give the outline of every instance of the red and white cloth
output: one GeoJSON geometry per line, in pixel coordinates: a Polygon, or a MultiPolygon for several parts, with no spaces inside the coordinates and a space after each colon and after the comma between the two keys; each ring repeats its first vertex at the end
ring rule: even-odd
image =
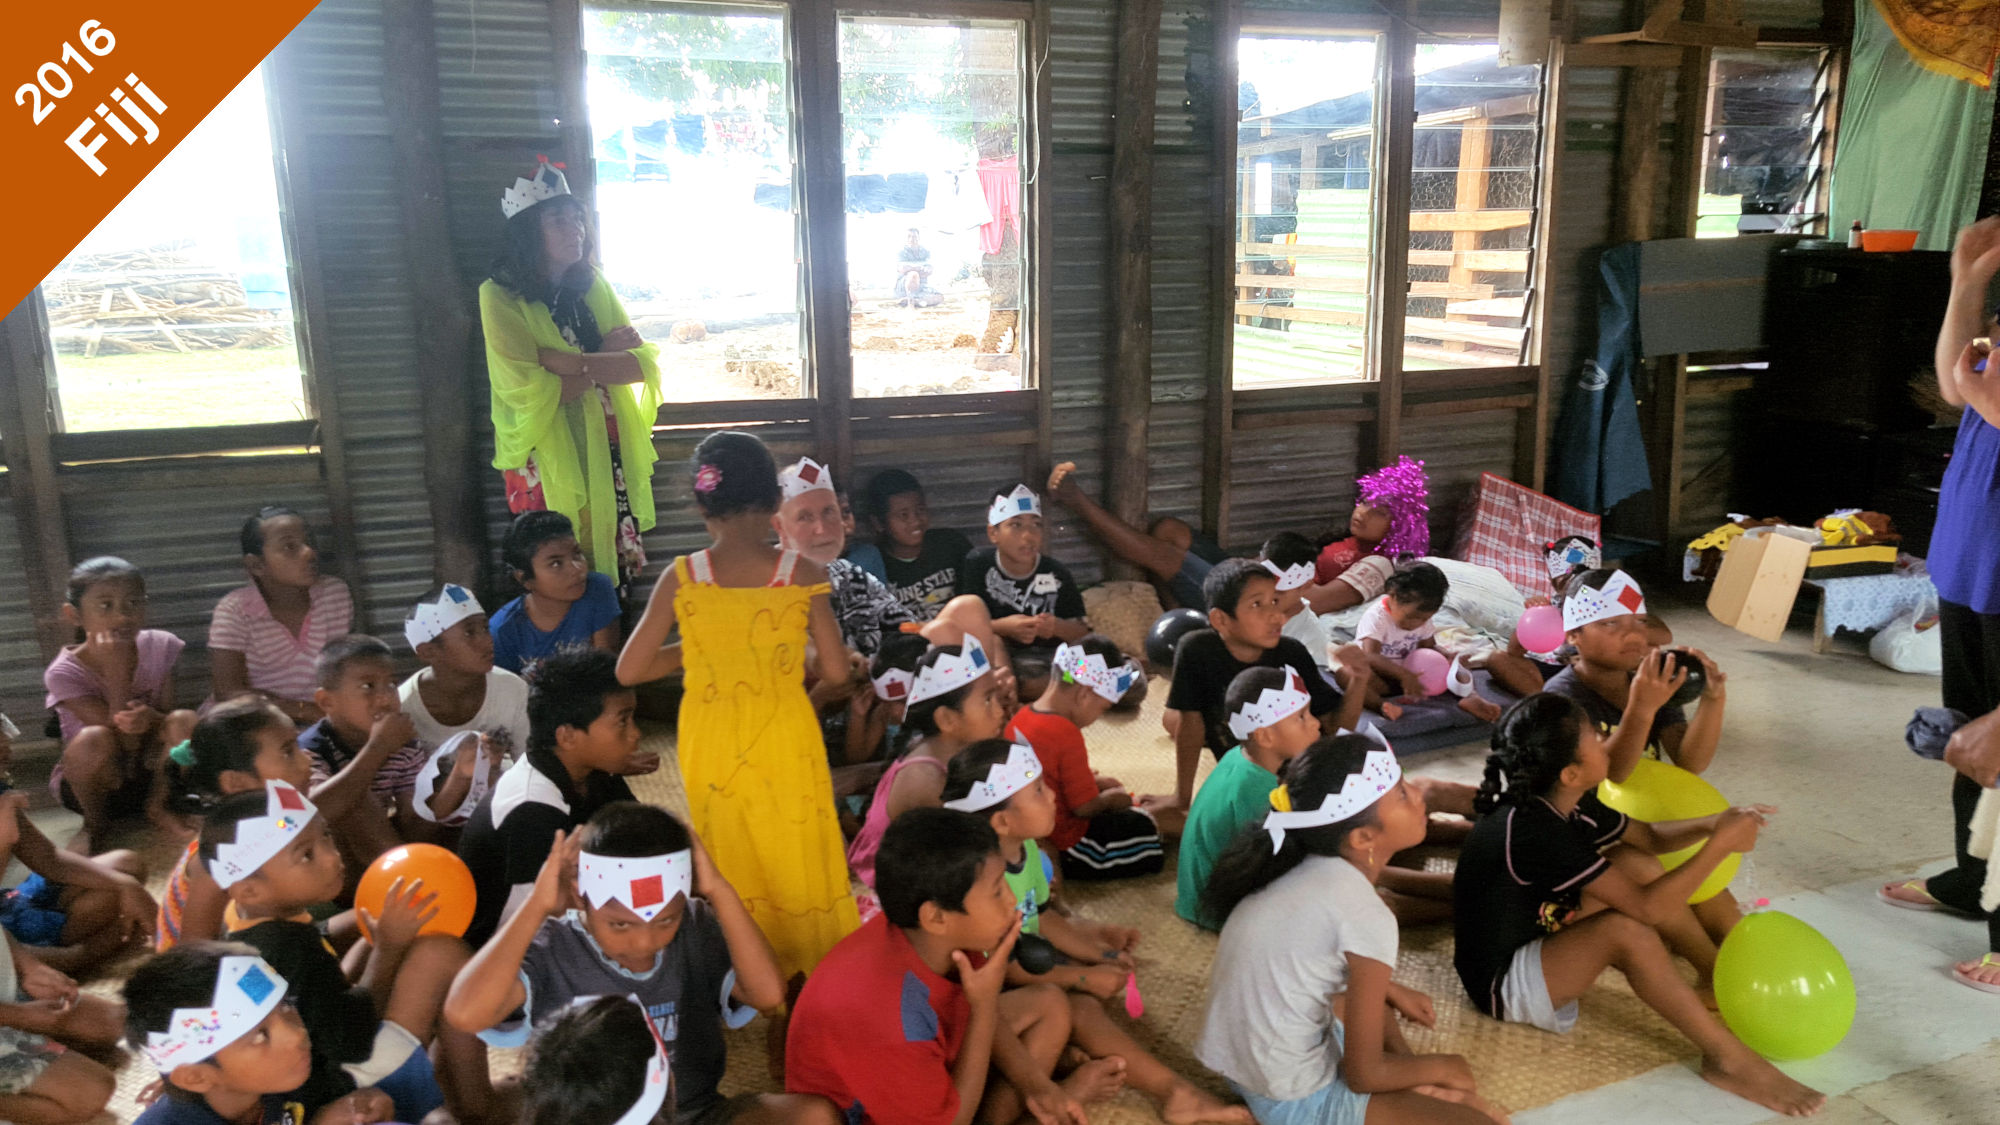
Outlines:
{"type": "Polygon", "coordinates": [[[1492,473],[1484,473],[1461,519],[1454,551],[1455,558],[1497,569],[1526,597],[1547,596],[1550,591],[1544,550],[1547,543],[1571,534],[1601,542],[1601,518],[1492,473]]]}

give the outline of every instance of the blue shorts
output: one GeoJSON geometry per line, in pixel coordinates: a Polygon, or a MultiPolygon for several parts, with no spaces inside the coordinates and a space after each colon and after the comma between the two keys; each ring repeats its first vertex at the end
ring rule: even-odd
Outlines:
{"type": "MultiPolygon", "coordinates": [[[[1371,1095],[1354,1092],[1337,1076],[1329,1085],[1304,1097],[1288,1101],[1278,1101],[1258,1095],[1232,1082],[1232,1087],[1245,1101],[1259,1125],[1364,1125],[1371,1095]]],[[[1344,1052],[1344,1029],[1337,1020],[1333,1025],[1332,1050],[1337,1054],[1344,1052]]]]}
{"type": "Polygon", "coordinates": [[[429,1114],[444,1105],[444,1097],[436,1081],[432,1064],[426,1050],[413,1050],[407,1060],[395,1071],[374,1085],[390,1097],[395,1105],[397,1122],[421,1122],[429,1114]]]}
{"type": "Polygon", "coordinates": [[[61,885],[50,882],[38,874],[32,874],[17,887],[0,893],[0,926],[22,943],[31,946],[47,947],[60,945],[68,917],[60,908],[60,899],[65,888],[61,885]]]}

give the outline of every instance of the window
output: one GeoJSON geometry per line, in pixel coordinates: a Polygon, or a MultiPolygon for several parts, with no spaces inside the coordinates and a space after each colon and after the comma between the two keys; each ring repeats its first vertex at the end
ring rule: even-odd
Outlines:
{"type": "Polygon", "coordinates": [[[786,20],[784,8],[662,3],[586,10],[587,96],[596,167],[597,245],[602,268],[642,335],[665,345],[672,363],[662,386],[669,402],[795,398],[806,393],[800,259],[786,20]]]}
{"type": "Polygon", "coordinates": [[[1403,367],[1407,371],[1520,365],[1526,335],[1529,269],[1535,232],[1541,77],[1539,66],[1500,67],[1497,44],[1419,44],[1416,49],[1416,105],[1410,209],[1410,244],[1403,367]]]}
{"type": "Polygon", "coordinates": [[[906,19],[842,17],[839,50],[843,160],[846,178],[846,243],[855,397],[1011,390],[1026,386],[1028,277],[1023,267],[1026,189],[1022,159],[1025,27],[1018,21],[906,19]]]}
{"type": "Polygon", "coordinates": [[[309,417],[289,282],[262,69],[253,72],[44,279],[42,290],[50,322],[62,426],[67,431],[151,429],[290,421],[309,417]]]}
{"type": "Polygon", "coordinates": [[[1709,116],[1705,128],[1703,186],[1698,212],[1697,237],[1725,237],[1741,233],[1825,233],[1825,138],[1830,99],[1827,52],[1816,50],[1718,50],[1713,53],[1710,74],[1709,116]]]}

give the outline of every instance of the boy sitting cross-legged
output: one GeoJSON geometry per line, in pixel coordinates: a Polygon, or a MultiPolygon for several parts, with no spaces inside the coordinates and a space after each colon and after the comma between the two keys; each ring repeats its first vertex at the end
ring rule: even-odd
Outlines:
{"type": "Polygon", "coordinates": [[[990,739],[965,750],[951,761],[944,790],[945,808],[985,817],[997,836],[1005,869],[1004,879],[1018,900],[1023,934],[1042,936],[1068,961],[1039,976],[1018,965],[1009,965],[1008,984],[1018,986],[1044,983],[1090,995],[1069,997],[1072,1043],[1092,1057],[1122,1059],[1125,1081],[1155,1100],[1167,1122],[1222,1121],[1251,1123],[1247,1108],[1223,1104],[1171,1072],[1110,1019],[1101,1002],[1122,991],[1133,968],[1132,951],[1140,937],[1135,929],[1074,919],[1048,909],[1050,892],[1036,840],[1054,827],[1056,804],[1032,747],[990,739]]]}
{"type": "Polygon", "coordinates": [[[440,1049],[439,1067],[452,1090],[451,1107],[460,1120],[481,1120],[491,1098],[483,1050],[476,1038],[443,1026],[439,1016],[448,982],[470,955],[462,940],[442,934],[420,936],[421,927],[435,915],[433,895],[397,879],[377,915],[364,906],[356,912],[368,937],[357,943],[344,966],[308,911],[338,897],[345,880],[344,866],[329,825],[305,796],[285,782],[271,780],[261,788],[226,797],[205,817],[198,858],[231,901],[225,916],[230,940],[248,943],[290,983],[294,1001],[314,1044],[312,1074],[296,1095],[310,1113],[359,1087],[379,1087],[395,1101],[399,1120],[416,1121],[445,1103],[425,1048],[435,1038],[440,1049]]]}
{"type": "Polygon", "coordinates": [[[775,955],[736,893],[683,825],[663,809],[630,801],[606,805],[575,835],[559,834],[527,903],[458,975],[446,1004],[446,1017],[459,1029],[487,1032],[488,1041],[509,1046],[528,1038],[530,1024],[539,1024],[587,996],[628,994],[640,1003],[657,1036],[669,1046],[676,1093],[674,1121],[687,1124],[824,1121],[828,1106],[818,1098],[753,1094],[727,1100],[716,1091],[725,1067],[724,1027],[741,1027],[761,1008],[778,1008],[786,988],[775,955]],[[517,1012],[518,1026],[500,1027],[517,1012]]]}
{"type": "MultiPolygon", "coordinates": [[[[299,733],[299,746],[330,778],[327,789],[347,784],[367,791],[366,803],[380,808],[391,819],[396,837],[374,843],[375,852],[350,856],[361,863],[371,861],[385,843],[392,846],[406,839],[428,839],[425,823],[412,812],[410,801],[417,776],[427,762],[428,748],[416,741],[414,726],[401,707],[392,653],[387,644],[374,637],[355,634],[328,642],[315,665],[319,681],[313,701],[325,716],[299,733]]],[[[356,818],[379,824],[369,813],[359,813],[356,818]]]]}
{"type": "Polygon", "coordinates": [[[940,808],[917,808],[898,816],[883,835],[874,870],[883,912],[836,946],[812,974],[792,1013],[787,1050],[787,1090],[829,1097],[851,1125],[966,1125],[975,1120],[1013,1123],[1029,1113],[1040,1121],[1083,1124],[1082,1102],[1112,1095],[1123,1085],[1124,1062],[1114,1058],[1093,1058],[1058,1083],[1051,1077],[1071,1037],[1071,1004],[1056,987],[1043,984],[1001,993],[1021,923],[994,831],[977,816],[940,808]]]}
{"type": "Polygon", "coordinates": [[[313,1043],[297,1008],[289,1002],[291,983],[251,947],[242,943],[192,942],[153,957],[133,971],[124,988],[127,1038],[161,1073],[164,1094],[136,1119],[144,1125],[345,1125],[390,1119],[395,1110],[390,1098],[378,1089],[357,1090],[311,1109],[298,1096],[314,1073],[313,1043]]]}

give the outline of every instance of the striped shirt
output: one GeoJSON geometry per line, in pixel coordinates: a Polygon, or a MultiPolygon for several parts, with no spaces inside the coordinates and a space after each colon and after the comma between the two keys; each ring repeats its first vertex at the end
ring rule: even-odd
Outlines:
{"type": "Polygon", "coordinates": [[[254,583],[231,591],[216,605],[209,634],[209,649],[238,652],[245,656],[250,687],[285,700],[310,700],[318,683],[314,665],[325,644],[352,631],[353,602],[347,585],[337,577],[323,576],[311,587],[309,612],[298,636],[273,617],[261,591],[254,583]]]}

